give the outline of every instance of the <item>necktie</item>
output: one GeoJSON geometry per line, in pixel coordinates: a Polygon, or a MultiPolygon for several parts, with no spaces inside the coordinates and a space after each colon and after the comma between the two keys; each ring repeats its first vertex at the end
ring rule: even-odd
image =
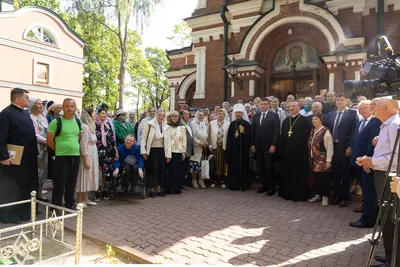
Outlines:
{"type": "Polygon", "coordinates": [[[263,113],[262,116],[261,125],[260,123],[261,127],[263,124],[263,120],[264,122],[265,116],[267,114],[263,113]]]}
{"type": "Polygon", "coordinates": [[[333,133],[333,137],[334,141],[338,140],[338,127],[340,122],[340,118],[341,118],[343,112],[339,112],[337,116],[336,122],[334,128],[333,133]]]}
{"type": "Polygon", "coordinates": [[[360,132],[365,128],[367,120],[363,120],[363,121],[360,127],[359,132],[360,132]]]}

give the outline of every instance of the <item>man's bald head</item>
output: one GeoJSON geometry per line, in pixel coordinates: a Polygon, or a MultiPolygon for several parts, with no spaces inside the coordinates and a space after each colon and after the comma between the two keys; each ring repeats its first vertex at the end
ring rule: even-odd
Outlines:
{"type": "Polygon", "coordinates": [[[323,110],[322,104],[319,102],[314,102],[312,105],[312,113],[315,115],[321,114],[322,112],[322,108],[323,110]]]}
{"type": "Polygon", "coordinates": [[[382,122],[386,121],[387,119],[393,115],[397,114],[399,109],[399,105],[398,101],[388,98],[384,97],[386,98],[381,98],[377,101],[375,109],[375,116],[382,122]]]}

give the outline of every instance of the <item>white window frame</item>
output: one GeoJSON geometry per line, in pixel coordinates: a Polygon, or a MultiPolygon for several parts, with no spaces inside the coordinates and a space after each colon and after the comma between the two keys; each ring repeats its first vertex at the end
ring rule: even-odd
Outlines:
{"type": "Polygon", "coordinates": [[[60,39],[58,35],[52,29],[46,25],[40,24],[36,24],[30,26],[25,29],[23,37],[26,40],[46,45],[53,47],[59,48],[61,47],[60,43],[60,39]],[[51,35],[54,40],[55,43],[51,43],[40,40],[38,40],[31,38],[28,37],[28,33],[34,28],[41,28],[51,35]]]}

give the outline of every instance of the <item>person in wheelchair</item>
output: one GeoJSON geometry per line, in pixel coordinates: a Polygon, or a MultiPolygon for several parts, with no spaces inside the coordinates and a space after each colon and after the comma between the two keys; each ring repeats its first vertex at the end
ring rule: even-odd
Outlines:
{"type": "Polygon", "coordinates": [[[125,137],[124,144],[118,145],[119,158],[115,165],[114,177],[118,177],[119,174],[122,179],[122,187],[126,193],[129,191],[133,193],[139,177],[144,180],[143,166],[143,162],[140,153],[140,149],[136,142],[134,135],[130,134],[125,137]],[[129,184],[131,185],[130,190],[129,189],[129,184]]]}

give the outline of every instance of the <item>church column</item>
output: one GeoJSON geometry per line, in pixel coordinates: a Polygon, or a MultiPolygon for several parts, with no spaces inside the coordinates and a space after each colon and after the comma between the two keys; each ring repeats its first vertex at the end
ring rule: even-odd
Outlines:
{"type": "Polygon", "coordinates": [[[329,91],[334,91],[334,86],[335,74],[332,72],[330,72],[329,75],[329,91]]]}
{"type": "Polygon", "coordinates": [[[255,91],[255,80],[250,80],[249,83],[249,96],[254,97],[255,91]]]}
{"type": "Polygon", "coordinates": [[[175,87],[170,87],[170,111],[174,111],[175,109],[175,87]]]}
{"type": "Polygon", "coordinates": [[[235,95],[235,81],[232,81],[231,84],[231,97],[234,97],[235,95]]]}
{"type": "Polygon", "coordinates": [[[197,47],[195,48],[196,52],[196,62],[197,66],[196,77],[196,90],[195,94],[193,98],[196,99],[204,99],[205,97],[205,89],[206,69],[206,47],[204,46],[202,47],[197,47]]]}

